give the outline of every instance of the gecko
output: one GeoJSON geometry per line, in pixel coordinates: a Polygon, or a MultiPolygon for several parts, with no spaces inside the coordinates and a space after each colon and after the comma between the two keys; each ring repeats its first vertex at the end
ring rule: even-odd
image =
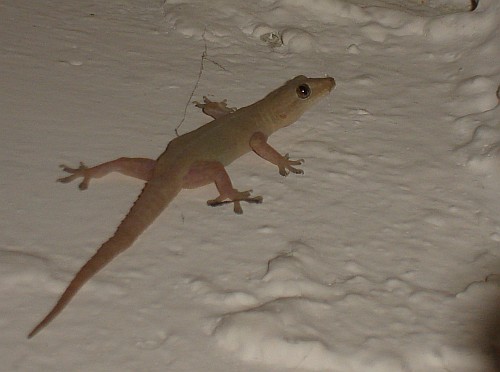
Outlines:
{"type": "Polygon", "coordinates": [[[221,102],[212,102],[204,96],[204,103],[194,102],[197,106],[214,119],[199,128],[175,138],[169,143],[166,149],[156,160],[144,158],[121,158],[89,168],[80,162],[80,168],[61,167],[71,175],[57,180],[66,183],[84,177],[78,187],[84,191],[92,178],[100,178],[112,172],[117,172],[146,181],[140,194],[111,237],[100,246],[92,257],[80,268],[48,314],[36,325],[28,335],[30,339],[53,320],[67,305],[83,285],[119,254],[131,246],[135,241],[179,193],[183,189],[191,189],[214,183],[219,193],[216,198],[206,202],[210,206],[217,206],[232,202],[234,213],[242,214],[241,202],[254,203],[262,203],[262,197],[251,195],[252,190],[240,191],[234,188],[225,167],[243,155],[252,151],[265,160],[277,166],[280,175],[286,176],[290,173],[303,174],[302,169],[295,167],[303,163],[303,160],[291,160],[288,155],[282,155],[268,143],[268,137],[276,131],[293,123],[300,118],[303,113],[334,89],[336,83],[333,77],[315,78],[299,75],[251,105],[237,109],[227,107],[225,100],[221,102]]]}

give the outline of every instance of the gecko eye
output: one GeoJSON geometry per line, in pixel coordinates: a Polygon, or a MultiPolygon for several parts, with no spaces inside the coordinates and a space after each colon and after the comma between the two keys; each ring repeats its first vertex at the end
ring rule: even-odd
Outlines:
{"type": "Polygon", "coordinates": [[[310,96],[311,92],[311,91],[310,87],[306,84],[302,84],[298,86],[296,90],[297,96],[301,99],[306,99],[310,96]]]}

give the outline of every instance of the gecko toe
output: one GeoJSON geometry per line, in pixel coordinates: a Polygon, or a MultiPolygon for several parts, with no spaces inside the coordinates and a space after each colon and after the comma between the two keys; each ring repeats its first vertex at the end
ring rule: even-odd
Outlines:
{"type": "Polygon", "coordinates": [[[87,190],[88,188],[89,183],[89,179],[85,178],[84,179],[78,186],[78,188],[82,191],[87,190]]]}
{"type": "Polygon", "coordinates": [[[57,182],[66,183],[68,183],[72,181],[76,178],[78,177],[74,175],[70,175],[70,176],[59,178],[55,181],[57,182]]]}
{"type": "Polygon", "coordinates": [[[279,174],[285,177],[289,175],[290,172],[296,174],[302,174],[305,172],[301,169],[295,168],[294,166],[303,164],[304,163],[304,159],[291,160],[288,153],[282,157],[282,160],[278,166],[279,168],[279,174]]]}
{"type": "Polygon", "coordinates": [[[240,201],[234,201],[234,209],[233,207],[234,213],[239,214],[243,214],[243,210],[241,206],[240,201]]]}
{"type": "Polygon", "coordinates": [[[82,182],[78,186],[80,190],[87,190],[90,179],[88,172],[88,167],[81,161],[78,168],[72,168],[64,164],[61,164],[60,167],[63,171],[70,174],[69,176],[63,177],[56,180],[57,182],[66,183],[71,182],[77,178],[82,177],[84,178],[82,182]]]}

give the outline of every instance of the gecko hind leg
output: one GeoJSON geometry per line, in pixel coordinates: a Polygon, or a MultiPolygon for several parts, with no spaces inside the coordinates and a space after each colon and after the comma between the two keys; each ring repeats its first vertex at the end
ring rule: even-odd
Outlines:
{"type": "Polygon", "coordinates": [[[234,212],[241,215],[243,212],[240,201],[244,201],[250,203],[261,203],[263,199],[261,196],[251,197],[251,190],[243,191],[239,191],[233,187],[231,180],[224,167],[220,162],[214,161],[199,161],[192,165],[188,173],[184,179],[183,188],[191,189],[199,187],[207,184],[214,183],[220,195],[217,198],[207,201],[208,206],[218,206],[230,203],[234,203],[234,212]]]}
{"type": "Polygon", "coordinates": [[[83,177],[82,181],[78,186],[80,190],[87,190],[91,178],[101,178],[113,172],[117,172],[132,177],[147,181],[151,178],[156,162],[155,160],[144,158],[129,158],[123,157],[118,159],[100,164],[89,168],[81,161],[79,168],[72,168],[65,165],[61,165],[62,170],[71,174],[68,176],[57,179],[57,182],[68,183],[78,178],[83,177]]]}
{"type": "Polygon", "coordinates": [[[263,197],[261,196],[250,197],[250,194],[251,190],[249,190],[244,198],[232,200],[226,200],[222,201],[215,199],[207,201],[207,205],[214,207],[219,206],[230,203],[234,203],[234,212],[238,214],[242,214],[243,212],[240,201],[243,201],[248,203],[252,203],[259,204],[263,202],[263,197]]]}

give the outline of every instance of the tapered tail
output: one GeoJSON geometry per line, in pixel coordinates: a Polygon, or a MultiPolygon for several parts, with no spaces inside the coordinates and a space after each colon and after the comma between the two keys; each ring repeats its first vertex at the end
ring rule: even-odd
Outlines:
{"type": "Polygon", "coordinates": [[[61,312],[84,284],[115,257],[129,247],[139,236],[156,218],[179,192],[181,189],[180,185],[172,184],[170,181],[168,187],[163,186],[161,189],[152,183],[147,184],[125,218],[118,227],[114,235],[100,247],[97,251],[83,266],[77,273],[57,302],[53,308],[37,326],[29,333],[28,338],[32,338],[61,312]]]}

